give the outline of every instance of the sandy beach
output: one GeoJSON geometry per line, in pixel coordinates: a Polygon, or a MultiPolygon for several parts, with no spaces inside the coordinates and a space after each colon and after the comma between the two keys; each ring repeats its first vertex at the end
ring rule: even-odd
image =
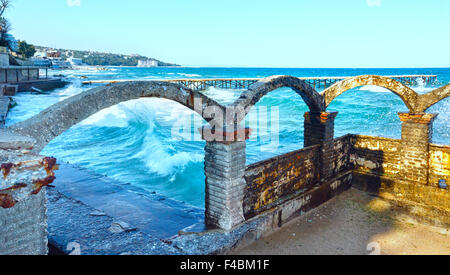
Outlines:
{"type": "Polygon", "coordinates": [[[305,216],[291,222],[280,230],[269,236],[258,241],[243,249],[233,252],[238,255],[346,255],[350,254],[363,255],[375,254],[390,255],[410,255],[433,254],[450,255],[450,229],[435,227],[416,223],[392,209],[389,203],[381,199],[373,197],[364,192],[353,188],[337,197],[305,216]]]}

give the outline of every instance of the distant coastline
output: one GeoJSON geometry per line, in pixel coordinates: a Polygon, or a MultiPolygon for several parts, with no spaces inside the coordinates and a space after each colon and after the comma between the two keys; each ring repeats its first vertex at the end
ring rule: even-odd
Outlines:
{"type": "Polygon", "coordinates": [[[144,62],[144,63],[149,61],[157,65],[153,67],[180,67],[180,65],[172,63],[165,62],[154,58],[150,58],[142,55],[136,54],[127,55],[123,54],[108,53],[104,52],[94,51],[87,51],[67,49],[60,49],[42,46],[34,46],[38,52],[47,52],[51,50],[57,51],[61,53],[61,59],[65,60],[71,58],[78,58],[82,59],[84,64],[91,66],[105,66],[128,67],[138,67],[139,62],[144,62]]]}

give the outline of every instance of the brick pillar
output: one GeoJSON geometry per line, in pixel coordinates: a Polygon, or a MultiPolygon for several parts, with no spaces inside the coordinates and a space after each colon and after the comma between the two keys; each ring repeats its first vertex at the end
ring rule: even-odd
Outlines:
{"type": "Polygon", "coordinates": [[[229,230],[238,225],[244,221],[243,205],[243,201],[246,183],[244,176],[246,165],[246,139],[248,139],[250,133],[249,129],[241,129],[241,130],[223,134],[224,140],[210,139],[203,137],[207,141],[205,149],[205,167],[206,185],[205,208],[205,222],[208,227],[229,230]],[[238,138],[237,132],[243,130],[244,134],[243,138],[238,138]]]}
{"type": "Polygon", "coordinates": [[[432,136],[432,124],[437,115],[435,114],[421,114],[399,113],[400,120],[402,121],[402,133],[400,159],[401,162],[400,175],[404,181],[415,182],[426,185],[428,184],[429,158],[429,146],[432,136]]]}
{"type": "Polygon", "coordinates": [[[330,153],[334,151],[334,122],[338,112],[333,112],[311,113],[305,113],[304,134],[304,147],[307,147],[320,144],[321,145],[319,171],[321,181],[326,181],[330,179],[335,175],[334,166],[334,154],[330,153]]]}
{"type": "Polygon", "coordinates": [[[332,112],[312,113],[308,112],[303,116],[305,117],[304,128],[304,147],[308,147],[313,145],[320,144],[334,140],[334,122],[338,112],[332,112]]]}

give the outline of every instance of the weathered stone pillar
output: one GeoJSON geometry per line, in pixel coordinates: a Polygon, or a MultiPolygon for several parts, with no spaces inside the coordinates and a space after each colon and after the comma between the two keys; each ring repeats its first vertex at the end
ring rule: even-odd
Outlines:
{"type": "Polygon", "coordinates": [[[432,136],[432,124],[437,115],[435,114],[421,114],[399,113],[400,120],[402,121],[402,135],[400,153],[401,154],[400,159],[401,163],[400,174],[403,180],[410,182],[415,182],[426,185],[428,184],[429,158],[429,146],[432,136]]]}
{"type": "Polygon", "coordinates": [[[27,139],[17,136],[4,133],[0,133],[0,245],[0,255],[46,255],[48,250],[47,223],[45,187],[49,185],[55,180],[54,172],[57,168],[56,159],[34,155],[21,148],[29,148],[27,139]]]}
{"type": "Polygon", "coordinates": [[[312,113],[308,112],[303,116],[305,117],[304,128],[304,147],[308,147],[314,145],[320,144],[334,140],[334,122],[338,112],[332,112],[312,113]]]}
{"type": "Polygon", "coordinates": [[[326,181],[330,179],[334,176],[334,154],[332,153],[334,149],[334,122],[338,112],[332,112],[312,113],[309,112],[305,113],[304,134],[304,147],[307,147],[315,145],[321,145],[320,152],[320,157],[319,172],[321,181],[326,181]]]}
{"type": "Polygon", "coordinates": [[[243,201],[246,182],[244,178],[246,163],[246,144],[245,140],[249,138],[249,129],[243,129],[239,131],[245,132],[243,138],[238,138],[237,131],[229,133],[223,133],[223,139],[212,138],[207,138],[203,135],[204,139],[207,140],[205,151],[205,166],[206,186],[205,209],[205,222],[208,227],[229,230],[238,225],[244,221],[243,206],[243,201]]]}

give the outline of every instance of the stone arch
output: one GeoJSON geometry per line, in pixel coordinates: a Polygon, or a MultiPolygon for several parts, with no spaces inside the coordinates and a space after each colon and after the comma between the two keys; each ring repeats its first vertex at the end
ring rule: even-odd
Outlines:
{"type": "Polygon", "coordinates": [[[385,88],[389,90],[401,98],[411,113],[416,113],[421,111],[417,103],[419,96],[415,91],[401,83],[393,79],[385,77],[373,75],[364,75],[346,79],[335,84],[322,92],[321,93],[325,101],[325,106],[328,107],[333,100],[340,95],[349,90],[354,88],[363,86],[368,85],[373,85],[385,88]]]}
{"type": "Polygon", "coordinates": [[[450,84],[447,85],[439,88],[438,88],[426,94],[421,95],[419,96],[418,105],[418,109],[424,112],[437,103],[444,99],[448,97],[450,97],[450,84]]]}
{"type": "Polygon", "coordinates": [[[165,98],[179,103],[198,113],[208,122],[213,119],[209,117],[205,117],[204,110],[209,107],[216,107],[223,111],[224,107],[210,98],[198,92],[187,89],[175,84],[163,82],[139,81],[112,84],[88,90],[51,106],[35,116],[25,121],[10,126],[8,129],[16,133],[31,137],[35,139],[36,143],[33,149],[34,152],[39,152],[52,140],[73,126],[101,110],[118,104],[125,101],[146,97],[165,98]]]}
{"type": "Polygon", "coordinates": [[[325,105],[322,97],[314,88],[304,81],[296,77],[288,76],[272,76],[263,79],[254,84],[237,99],[231,106],[244,112],[244,115],[238,117],[237,122],[242,121],[249,112],[251,108],[267,94],[279,88],[287,87],[292,89],[301,96],[309,108],[311,112],[321,112],[325,111],[325,105]]]}

